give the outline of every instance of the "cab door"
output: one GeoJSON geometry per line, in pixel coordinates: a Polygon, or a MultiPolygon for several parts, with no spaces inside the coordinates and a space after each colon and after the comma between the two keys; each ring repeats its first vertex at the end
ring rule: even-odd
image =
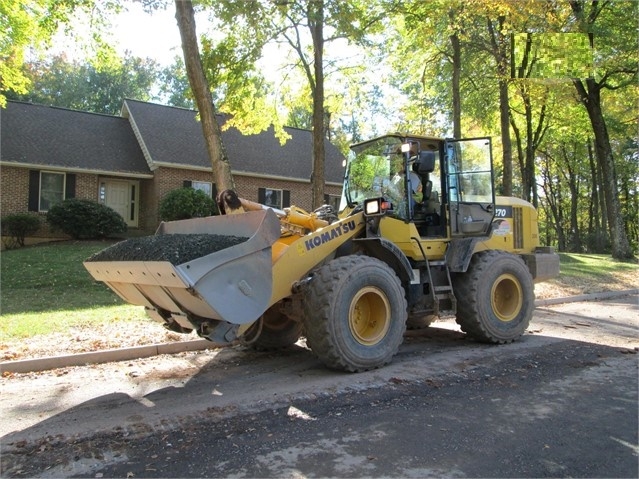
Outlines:
{"type": "Polygon", "coordinates": [[[491,143],[490,138],[472,138],[474,139],[447,140],[445,146],[446,155],[445,160],[448,193],[450,229],[452,237],[468,237],[485,236],[489,234],[495,211],[495,201],[491,143]]]}

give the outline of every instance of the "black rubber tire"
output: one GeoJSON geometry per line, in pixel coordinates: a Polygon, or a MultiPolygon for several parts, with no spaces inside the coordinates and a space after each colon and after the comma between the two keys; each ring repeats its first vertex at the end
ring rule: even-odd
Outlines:
{"type": "Polygon", "coordinates": [[[414,314],[416,315],[409,314],[407,321],[407,329],[412,330],[419,330],[428,328],[438,317],[437,315],[429,314],[414,314]]]}
{"type": "Polygon", "coordinates": [[[385,263],[372,257],[356,255],[341,257],[333,260],[318,269],[305,289],[304,314],[306,336],[314,354],[329,368],[351,372],[358,372],[380,367],[388,363],[397,352],[406,329],[407,307],[404,290],[395,272],[385,263]]]}
{"type": "Polygon", "coordinates": [[[264,313],[259,321],[262,322],[257,337],[252,339],[248,346],[260,351],[267,351],[281,349],[295,344],[301,336],[303,325],[301,321],[294,321],[279,311],[279,306],[276,304],[264,313]]]}
{"type": "Polygon", "coordinates": [[[499,251],[484,251],[473,256],[467,272],[453,275],[454,292],[457,299],[456,321],[469,336],[478,341],[496,344],[507,343],[518,339],[526,330],[530,322],[534,308],[534,292],[532,278],[528,269],[522,259],[515,255],[499,251]]]}

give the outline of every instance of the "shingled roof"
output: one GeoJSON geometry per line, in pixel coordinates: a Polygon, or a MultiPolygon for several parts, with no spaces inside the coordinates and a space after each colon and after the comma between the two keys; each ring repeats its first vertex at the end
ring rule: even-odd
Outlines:
{"type": "MultiPolygon", "coordinates": [[[[200,123],[196,118],[197,111],[126,99],[123,106],[123,116],[129,117],[134,129],[143,142],[143,149],[150,168],[154,169],[159,166],[210,168],[210,163],[205,146],[200,123]]],[[[273,128],[256,135],[242,135],[236,128],[231,128],[221,134],[233,172],[296,179],[309,180],[312,169],[312,136],[310,131],[291,128],[284,129],[291,137],[284,145],[280,145],[279,140],[275,137],[273,128]]],[[[343,155],[335,146],[326,140],[325,144],[326,152],[325,174],[326,182],[342,183],[344,170],[342,165],[343,155]]],[[[218,115],[218,123],[223,124],[225,119],[222,115],[218,115]]]]}
{"type": "MultiPolygon", "coordinates": [[[[210,163],[196,111],[127,99],[123,104],[122,116],[113,116],[13,101],[8,101],[6,109],[0,111],[1,160],[4,164],[141,177],[152,177],[152,171],[161,166],[165,167],[210,170],[210,163]]],[[[310,179],[312,168],[312,134],[307,130],[284,128],[291,137],[283,146],[275,136],[273,128],[256,135],[242,135],[235,127],[221,133],[233,173],[305,181],[310,179]]],[[[344,171],[342,164],[343,156],[335,146],[326,140],[326,182],[341,184],[344,171]]],[[[218,114],[218,120],[222,125],[226,117],[218,114]]]]}
{"type": "Polygon", "coordinates": [[[20,102],[8,101],[5,109],[0,110],[1,161],[6,164],[78,171],[99,172],[127,176],[152,177],[139,144],[128,122],[125,118],[20,102]]]}

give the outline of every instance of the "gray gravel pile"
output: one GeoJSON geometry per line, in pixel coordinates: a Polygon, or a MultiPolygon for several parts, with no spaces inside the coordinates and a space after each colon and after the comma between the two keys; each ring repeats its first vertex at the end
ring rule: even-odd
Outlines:
{"type": "Polygon", "coordinates": [[[167,261],[174,265],[178,265],[239,244],[248,240],[249,238],[243,237],[209,234],[168,234],[128,239],[92,255],[85,261],[92,262],[115,261],[167,261]]]}

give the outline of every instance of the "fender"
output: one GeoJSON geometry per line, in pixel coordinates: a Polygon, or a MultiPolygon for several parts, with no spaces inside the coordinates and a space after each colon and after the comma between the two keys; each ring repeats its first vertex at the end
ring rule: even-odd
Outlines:
{"type": "Polygon", "coordinates": [[[375,237],[370,238],[357,238],[352,240],[366,252],[370,256],[379,259],[390,266],[396,273],[400,279],[404,284],[409,284],[413,279],[413,269],[406,255],[392,242],[383,238],[375,237]]]}

